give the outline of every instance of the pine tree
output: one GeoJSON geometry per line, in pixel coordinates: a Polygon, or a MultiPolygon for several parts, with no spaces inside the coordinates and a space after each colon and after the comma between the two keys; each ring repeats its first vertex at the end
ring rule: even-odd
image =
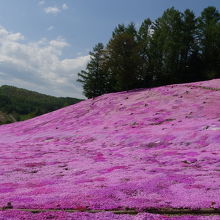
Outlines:
{"type": "Polygon", "coordinates": [[[181,42],[180,62],[179,71],[179,82],[189,82],[197,80],[203,79],[201,75],[200,74],[201,70],[200,69],[201,64],[200,60],[199,49],[197,43],[197,37],[198,33],[197,28],[197,20],[194,13],[188,9],[182,14],[182,21],[181,42]]]}
{"type": "Polygon", "coordinates": [[[147,20],[144,20],[139,29],[138,34],[138,41],[139,51],[140,61],[141,61],[138,69],[139,77],[138,75],[142,87],[151,87],[153,82],[152,64],[151,53],[151,38],[153,33],[151,27],[152,27],[152,23],[150,19],[145,19],[147,20]]]}
{"type": "Polygon", "coordinates": [[[79,72],[79,81],[83,83],[84,93],[87,97],[94,97],[109,92],[128,90],[143,87],[150,87],[176,83],[190,82],[220,77],[220,12],[214,7],[208,7],[202,12],[200,17],[196,18],[195,14],[188,9],[182,13],[174,8],[167,9],[162,16],[157,19],[153,22],[149,19],[144,20],[137,32],[134,23],[127,25],[118,25],[113,32],[111,38],[106,47],[99,43],[90,54],[91,60],[87,66],[86,71],[79,72]]]}
{"type": "Polygon", "coordinates": [[[115,29],[109,42],[107,48],[109,56],[108,58],[110,75],[113,77],[114,85],[114,90],[117,91],[127,90],[137,88],[138,84],[138,80],[137,73],[138,65],[140,61],[140,56],[139,58],[138,53],[137,32],[133,23],[132,23],[127,26],[123,25],[119,25],[115,29]]]}
{"type": "Polygon", "coordinates": [[[202,58],[204,73],[208,78],[220,77],[220,39],[220,14],[218,10],[214,7],[209,7],[205,9],[204,9],[199,18],[199,44],[202,58]]]}
{"type": "Polygon", "coordinates": [[[155,78],[157,79],[158,84],[166,84],[175,82],[179,81],[177,73],[179,72],[180,60],[181,41],[182,25],[182,17],[181,13],[173,8],[169,8],[171,9],[166,10],[162,16],[156,20],[153,26],[154,33],[152,37],[152,45],[154,69],[155,78]]]}
{"type": "Polygon", "coordinates": [[[89,98],[92,98],[101,95],[110,91],[110,86],[111,88],[110,81],[109,76],[108,76],[105,63],[106,59],[106,52],[103,43],[99,43],[94,47],[92,52],[90,52],[90,57],[91,57],[90,61],[87,65],[86,70],[82,70],[78,75],[79,77],[78,81],[82,83],[83,85],[84,95],[89,98]]]}

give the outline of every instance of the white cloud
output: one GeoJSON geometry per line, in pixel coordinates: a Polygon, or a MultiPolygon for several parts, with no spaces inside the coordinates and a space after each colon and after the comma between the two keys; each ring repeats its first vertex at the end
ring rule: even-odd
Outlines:
{"type": "Polygon", "coordinates": [[[54,29],[54,26],[52,25],[48,27],[47,30],[50,31],[54,29]]]}
{"type": "Polygon", "coordinates": [[[57,48],[61,48],[61,49],[70,45],[64,40],[65,39],[59,38],[55,40],[51,40],[49,43],[52,47],[57,48]]]}
{"type": "Polygon", "coordinates": [[[55,7],[57,6],[44,8],[44,11],[48,14],[55,14],[55,15],[59,13],[63,10],[67,10],[69,8],[67,4],[64,3],[61,7],[55,7]]]}
{"type": "Polygon", "coordinates": [[[10,40],[15,41],[23,40],[24,38],[24,36],[20,33],[12,33],[8,31],[1,26],[0,27],[0,34],[1,40],[6,40],[6,39],[10,40]]]}
{"type": "Polygon", "coordinates": [[[46,1],[42,0],[37,3],[40,5],[44,5],[46,3],[44,2],[46,1]]]}
{"type": "Polygon", "coordinates": [[[67,10],[68,8],[67,4],[64,3],[62,6],[63,11],[64,10],[67,10]]]}
{"type": "Polygon", "coordinates": [[[61,10],[57,7],[46,7],[48,8],[44,8],[44,11],[48,14],[57,14],[61,12],[61,10]]]}
{"type": "Polygon", "coordinates": [[[24,36],[20,33],[12,33],[8,31],[3,27],[0,26],[0,85],[7,84],[29,89],[57,96],[69,96],[82,98],[82,88],[80,84],[76,82],[77,78],[77,73],[82,69],[84,69],[90,58],[89,55],[70,59],[61,59],[63,49],[69,45],[64,39],[60,38],[52,40],[42,39],[36,42],[31,42],[27,43],[23,42],[24,36]]]}

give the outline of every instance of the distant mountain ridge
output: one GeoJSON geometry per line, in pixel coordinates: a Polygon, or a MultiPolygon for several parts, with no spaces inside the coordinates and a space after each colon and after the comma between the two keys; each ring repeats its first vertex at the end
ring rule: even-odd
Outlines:
{"type": "Polygon", "coordinates": [[[56,110],[63,107],[77,103],[82,100],[76,98],[62,97],[56,97],[43,94],[25,89],[19,88],[12,86],[4,85],[0,87],[0,124],[4,124],[28,119],[56,110]]]}

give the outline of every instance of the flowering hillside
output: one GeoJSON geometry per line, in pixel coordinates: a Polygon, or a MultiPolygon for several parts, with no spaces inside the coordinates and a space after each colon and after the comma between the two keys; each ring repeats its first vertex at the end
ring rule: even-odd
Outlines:
{"type": "Polygon", "coordinates": [[[0,208],[0,219],[112,219],[210,219],[220,220],[220,80],[212,80],[204,82],[167,86],[151,89],[147,89],[103,95],[27,121],[0,126],[0,208]]]}

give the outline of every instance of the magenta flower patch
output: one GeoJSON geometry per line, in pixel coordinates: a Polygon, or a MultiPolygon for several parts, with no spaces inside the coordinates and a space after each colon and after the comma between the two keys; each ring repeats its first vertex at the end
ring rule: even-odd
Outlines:
{"type": "MultiPolygon", "coordinates": [[[[201,216],[176,216],[168,218],[166,213],[150,213],[151,209],[160,210],[165,209],[186,210],[220,210],[220,90],[220,80],[212,80],[204,82],[167,86],[157,88],[108,94],[76,104],[42,116],[23,122],[0,126],[0,206],[4,209],[0,213],[0,219],[37,219],[103,219],[206,219],[201,216]],[[47,211],[34,214],[23,210],[43,210],[47,211]],[[74,213],[66,213],[63,209],[75,210],[74,213]],[[117,215],[117,211],[125,211],[125,215],[117,215]],[[129,210],[137,213],[133,216],[128,214],[129,210]],[[58,209],[58,212],[49,212],[50,209],[58,209]],[[92,209],[100,213],[90,213],[92,209]]],[[[220,219],[215,214],[208,219],[220,219]]]]}

